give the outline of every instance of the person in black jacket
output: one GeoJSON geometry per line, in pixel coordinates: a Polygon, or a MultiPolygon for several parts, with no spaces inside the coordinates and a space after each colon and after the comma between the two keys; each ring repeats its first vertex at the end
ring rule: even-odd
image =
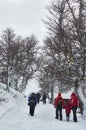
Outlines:
{"type": "Polygon", "coordinates": [[[28,97],[28,105],[30,106],[29,113],[31,116],[34,116],[35,106],[36,108],[37,101],[35,93],[32,93],[31,96],[28,97]]]}
{"type": "Polygon", "coordinates": [[[45,92],[42,97],[43,104],[46,104],[46,100],[47,96],[45,92]]]}
{"type": "Polygon", "coordinates": [[[37,93],[36,94],[37,102],[39,105],[39,103],[41,96],[39,92],[37,93]]]}

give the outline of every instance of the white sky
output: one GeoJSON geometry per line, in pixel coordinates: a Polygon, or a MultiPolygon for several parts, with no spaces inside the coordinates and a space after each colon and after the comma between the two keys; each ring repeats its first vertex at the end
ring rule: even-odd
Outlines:
{"type": "MultiPolygon", "coordinates": [[[[8,94],[5,90],[4,91],[2,86],[0,83],[0,99],[1,97],[6,99],[6,101],[0,102],[0,130],[86,130],[86,118],[82,118],[82,116],[81,115],[77,113],[78,121],[77,123],[73,122],[73,115],[71,110],[70,119],[68,123],[66,120],[66,116],[64,108],[62,111],[63,116],[63,120],[62,121],[58,120],[55,119],[55,110],[54,106],[50,104],[47,101],[47,104],[43,104],[41,101],[39,104],[38,103],[35,109],[34,117],[31,117],[29,114],[29,108],[27,104],[27,99],[26,99],[20,94],[11,88],[9,93],[8,94]]],[[[68,95],[70,95],[66,93],[63,97],[68,95]]],[[[86,102],[86,98],[84,101],[86,102]]]]}
{"type": "Polygon", "coordinates": [[[35,34],[37,36],[38,40],[42,41],[46,33],[45,34],[46,30],[46,29],[44,24],[41,19],[42,19],[46,16],[47,10],[44,8],[46,8],[46,4],[51,3],[49,2],[53,0],[0,0],[0,33],[5,29],[9,27],[13,29],[14,30],[16,34],[24,36],[29,36],[27,35],[35,34]]]}

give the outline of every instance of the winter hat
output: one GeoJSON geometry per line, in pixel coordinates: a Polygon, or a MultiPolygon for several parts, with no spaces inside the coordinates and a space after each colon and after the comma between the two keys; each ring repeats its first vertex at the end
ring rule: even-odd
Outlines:
{"type": "Polygon", "coordinates": [[[74,91],[71,95],[71,97],[75,96],[75,95],[74,91]]]}
{"type": "Polygon", "coordinates": [[[61,93],[58,93],[58,96],[61,97],[61,93]]]}

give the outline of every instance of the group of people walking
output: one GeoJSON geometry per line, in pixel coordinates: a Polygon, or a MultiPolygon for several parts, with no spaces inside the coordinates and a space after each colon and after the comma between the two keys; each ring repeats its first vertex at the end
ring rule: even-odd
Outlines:
{"type": "MultiPolygon", "coordinates": [[[[57,97],[55,99],[54,104],[54,108],[56,108],[56,117],[54,118],[62,120],[62,109],[65,109],[66,115],[66,120],[69,121],[70,117],[71,109],[73,112],[73,121],[76,122],[77,122],[77,115],[76,111],[77,113],[77,109],[79,106],[79,100],[74,92],[71,94],[71,99],[70,97],[69,101],[65,102],[64,98],[62,97],[61,93],[58,93],[57,97]]],[[[29,114],[32,116],[34,116],[34,113],[37,102],[39,105],[39,103],[41,96],[39,92],[37,94],[33,93],[28,97],[28,104],[30,109],[29,110],[29,114]]],[[[43,104],[46,104],[46,101],[47,95],[45,94],[44,93],[41,100],[43,101],[43,104]]]]}
{"type": "Polygon", "coordinates": [[[57,97],[56,97],[54,102],[54,106],[56,109],[56,117],[54,118],[62,120],[62,108],[65,109],[66,115],[66,120],[69,121],[70,117],[70,113],[72,109],[73,113],[73,121],[76,122],[77,122],[77,115],[76,111],[77,113],[77,109],[79,106],[79,100],[75,93],[73,92],[71,95],[71,97],[69,101],[67,102],[66,103],[61,95],[61,93],[58,93],[57,97]]]}

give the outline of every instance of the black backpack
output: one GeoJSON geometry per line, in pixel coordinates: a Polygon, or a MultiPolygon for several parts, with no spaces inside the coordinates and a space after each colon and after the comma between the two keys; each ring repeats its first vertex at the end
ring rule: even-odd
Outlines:
{"type": "Polygon", "coordinates": [[[32,103],[36,104],[36,99],[35,95],[31,95],[30,100],[29,102],[32,103]]]}

